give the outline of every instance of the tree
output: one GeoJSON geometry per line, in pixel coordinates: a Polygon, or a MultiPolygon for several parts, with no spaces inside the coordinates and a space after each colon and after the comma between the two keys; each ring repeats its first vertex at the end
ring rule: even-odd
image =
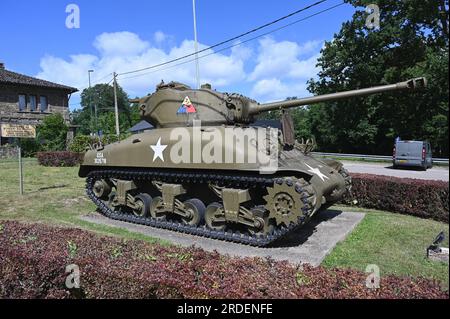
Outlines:
{"type": "MultiPolygon", "coordinates": [[[[107,134],[110,133],[115,134],[115,122],[114,99],[114,90],[112,86],[107,84],[98,84],[90,88],[84,89],[81,95],[81,109],[72,112],[73,123],[80,126],[79,133],[84,134],[88,134],[96,131],[95,114],[95,106],[97,109],[97,129],[101,130],[107,134]]],[[[119,115],[119,120],[121,132],[126,130],[136,123],[139,119],[138,107],[134,105],[130,105],[127,93],[118,85],[117,88],[117,95],[119,115]]]]}
{"type": "Polygon", "coordinates": [[[312,105],[308,114],[311,130],[322,150],[389,154],[395,137],[419,139],[428,139],[432,142],[436,155],[445,156],[449,155],[448,134],[448,0],[380,0],[376,2],[380,9],[380,29],[371,30],[366,25],[367,13],[363,10],[374,0],[345,0],[360,10],[356,11],[351,21],[344,22],[341,29],[331,42],[326,42],[318,62],[320,69],[318,80],[310,80],[308,89],[315,94],[323,94],[402,81],[409,78],[423,76],[427,77],[429,84],[428,89],[422,92],[412,93],[402,92],[376,95],[363,98],[356,98],[324,104],[312,105]]]}
{"type": "Polygon", "coordinates": [[[41,149],[45,151],[62,151],[66,149],[66,139],[68,128],[62,115],[57,113],[44,117],[42,124],[38,126],[37,131],[37,139],[41,144],[41,149]]]}
{"type": "MultiPolygon", "coordinates": [[[[290,109],[284,111],[289,112],[293,119],[294,124],[295,136],[296,140],[306,139],[304,140],[311,138],[312,136],[308,113],[309,113],[309,108],[303,106],[290,109]]],[[[282,114],[280,110],[275,110],[266,112],[258,116],[259,119],[270,120],[281,120],[282,114]]],[[[292,100],[297,99],[297,97],[287,97],[286,100],[292,100]]]]}

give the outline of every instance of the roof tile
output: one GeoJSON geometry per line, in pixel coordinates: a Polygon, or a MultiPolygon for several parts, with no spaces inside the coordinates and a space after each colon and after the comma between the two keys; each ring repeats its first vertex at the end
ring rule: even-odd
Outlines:
{"type": "Polygon", "coordinates": [[[64,90],[68,91],[71,93],[77,92],[79,90],[72,87],[59,84],[40,79],[21,74],[4,69],[0,69],[0,83],[14,84],[35,86],[52,88],[64,90]]]}

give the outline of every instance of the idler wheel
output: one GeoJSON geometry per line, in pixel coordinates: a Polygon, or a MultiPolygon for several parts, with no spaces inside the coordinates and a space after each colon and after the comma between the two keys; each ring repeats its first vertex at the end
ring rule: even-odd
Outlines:
{"type": "Polygon", "coordinates": [[[214,230],[220,231],[224,231],[226,227],[226,222],[224,209],[222,204],[216,202],[209,204],[206,209],[205,214],[205,222],[208,228],[214,230]]]}
{"type": "Polygon", "coordinates": [[[158,196],[154,198],[153,198],[152,202],[150,206],[150,216],[159,221],[165,220],[166,219],[167,211],[165,210],[164,203],[162,197],[158,196]]]}
{"type": "Polygon", "coordinates": [[[196,198],[191,199],[187,200],[183,203],[185,210],[187,216],[183,216],[182,218],[182,222],[187,225],[196,226],[200,224],[204,219],[205,211],[206,210],[205,206],[202,201],[196,198]]]}
{"type": "Polygon", "coordinates": [[[143,193],[141,193],[134,198],[135,200],[135,204],[134,202],[135,207],[133,210],[133,214],[138,217],[147,217],[150,211],[150,209],[152,202],[152,198],[149,194],[143,193]]]}
{"type": "Polygon", "coordinates": [[[96,197],[102,199],[107,199],[109,195],[111,192],[111,186],[103,179],[95,181],[95,182],[93,186],[93,192],[96,197]]]}
{"type": "Polygon", "coordinates": [[[269,219],[269,214],[266,209],[262,206],[258,206],[250,210],[255,217],[257,222],[255,226],[256,227],[249,227],[248,230],[251,235],[267,235],[272,233],[274,229],[274,225],[273,224],[269,219]]]}

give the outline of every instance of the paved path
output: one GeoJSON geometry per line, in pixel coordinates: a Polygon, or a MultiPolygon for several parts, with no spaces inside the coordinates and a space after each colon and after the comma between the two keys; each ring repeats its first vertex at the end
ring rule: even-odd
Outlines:
{"type": "Polygon", "coordinates": [[[410,178],[428,180],[436,180],[449,181],[449,171],[448,167],[434,167],[426,171],[422,171],[418,169],[409,168],[393,169],[391,164],[381,163],[366,163],[347,161],[343,161],[345,167],[349,172],[354,173],[365,173],[370,174],[391,176],[403,178],[410,178]]]}
{"type": "Polygon", "coordinates": [[[81,218],[86,221],[116,227],[122,227],[130,231],[139,233],[173,242],[174,243],[186,247],[194,245],[209,251],[217,250],[219,253],[242,257],[254,256],[265,257],[270,257],[276,260],[287,260],[293,263],[308,263],[314,266],[319,265],[328,253],[329,254],[338,242],[344,240],[347,236],[363,218],[365,214],[352,212],[345,212],[334,210],[329,210],[318,214],[307,225],[297,232],[270,248],[261,248],[232,243],[206,238],[186,234],[118,221],[111,220],[97,213],[92,213],[81,218]]]}

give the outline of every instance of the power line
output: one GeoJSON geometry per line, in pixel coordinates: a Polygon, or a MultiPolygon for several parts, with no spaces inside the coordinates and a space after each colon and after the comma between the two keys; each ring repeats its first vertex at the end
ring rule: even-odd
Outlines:
{"type": "Polygon", "coordinates": [[[147,67],[135,70],[120,73],[117,75],[125,75],[135,73],[162,66],[181,60],[212,49],[222,45],[236,40],[247,35],[255,32],[274,24],[286,19],[292,16],[307,10],[329,0],[320,0],[310,5],[300,9],[282,17],[243,33],[239,35],[223,41],[196,52],[161,63],[147,67]]]}
{"type": "MultiPolygon", "coordinates": [[[[334,9],[345,4],[345,1],[338,4],[322,10],[298,20],[296,20],[290,23],[277,28],[259,35],[245,40],[241,42],[234,44],[198,57],[198,59],[204,58],[206,57],[226,50],[246,43],[257,39],[270,34],[298,23],[309,19],[313,17],[323,13],[334,9]]],[[[142,73],[137,75],[121,78],[123,80],[135,78],[155,73],[162,71],[180,66],[195,61],[195,59],[191,59],[186,61],[169,66],[164,68],[149,72],[142,73]]]]}
{"type": "Polygon", "coordinates": [[[96,84],[100,83],[101,81],[108,77],[112,76],[113,74],[114,73],[109,73],[104,76],[100,78],[95,81],[92,82],[93,85],[96,84]]]}

